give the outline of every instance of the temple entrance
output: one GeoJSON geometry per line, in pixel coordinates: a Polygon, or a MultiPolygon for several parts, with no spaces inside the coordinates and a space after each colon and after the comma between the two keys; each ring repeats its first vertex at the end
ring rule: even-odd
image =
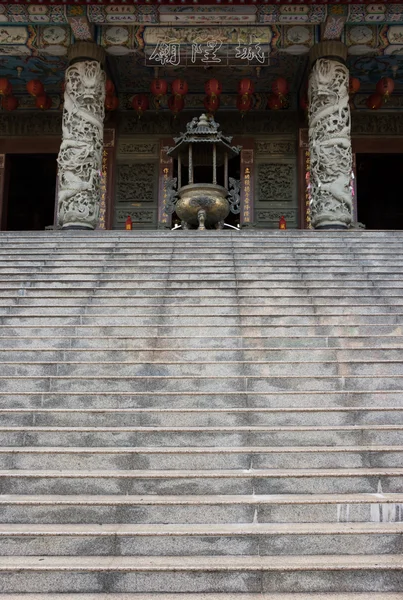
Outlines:
{"type": "Polygon", "coordinates": [[[356,154],[357,191],[357,220],[365,225],[367,229],[384,230],[403,230],[403,224],[403,154],[356,154]]]}
{"type": "Polygon", "coordinates": [[[8,154],[6,161],[6,178],[5,199],[3,209],[3,221],[5,230],[25,231],[30,230],[42,230],[54,223],[57,168],[57,154],[8,154]]]}

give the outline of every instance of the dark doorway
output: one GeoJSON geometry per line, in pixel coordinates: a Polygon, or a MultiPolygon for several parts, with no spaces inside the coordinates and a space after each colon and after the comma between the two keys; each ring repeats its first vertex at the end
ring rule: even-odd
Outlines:
{"type": "Polygon", "coordinates": [[[358,221],[364,224],[367,229],[381,229],[388,230],[392,229],[403,230],[403,154],[356,154],[357,189],[357,203],[358,221]]]}
{"type": "Polygon", "coordinates": [[[43,230],[47,226],[53,225],[54,219],[57,170],[57,154],[8,154],[7,159],[7,175],[4,214],[5,230],[43,230]]]}

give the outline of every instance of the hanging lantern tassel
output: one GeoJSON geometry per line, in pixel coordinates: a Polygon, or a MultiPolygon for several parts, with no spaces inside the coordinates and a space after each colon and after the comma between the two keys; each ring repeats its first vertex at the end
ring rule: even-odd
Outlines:
{"type": "Polygon", "coordinates": [[[242,118],[244,118],[244,115],[250,110],[252,105],[252,101],[249,95],[239,95],[237,99],[237,103],[236,104],[237,108],[241,113],[242,118]]]}
{"type": "Polygon", "coordinates": [[[156,78],[151,82],[150,86],[150,90],[155,99],[156,105],[158,110],[160,106],[161,98],[167,94],[168,90],[168,83],[162,79],[156,78]]]}
{"type": "Polygon", "coordinates": [[[248,99],[253,95],[254,91],[254,84],[250,79],[246,78],[245,78],[241,80],[240,81],[238,85],[238,96],[242,98],[246,101],[248,99]]]}
{"type": "Polygon", "coordinates": [[[208,97],[215,98],[221,95],[222,91],[222,84],[216,79],[209,79],[205,84],[205,92],[207,96],[208,97]]]}
{"type": "Polygon", "coordinates": [[[52,102],[50,98],[46,94],[42,94],[42,95],[36,97],[35,103],[36,107],[42,110],[47,110],[51,108],[52,104],[52,102]]]}
{"type": "Polygon", "coordinates": [[[277,77],[273,82],[271,88],[272,86],[272,93],[276,96],[283,102],[286,100],[286,97],[289,91],[289,87],[288,83],[286,79],[282,77],[277,77]]]}
{"type": "Polygon", "coordinates": [[[180,111],[181,112],[183,109],[185,105],[185,100],[183,96],[173,95],[169,97],[168,102],[168,107],[174,115],[175,119],[178,115],[180,111]]]}
{"type": "Polygon", "coordinates": [[[373,95],[369,96],[366,102],[367,107],[372,110],[376,110],[380,109],[383,103],[383,96],[379,94],[371,94],[373,95]]]}
{"type": "Polygon", "coordinates": [[[112,111],[116,110],[119,106],[119,101],[118,97],[113,94],[105,96],[105,107],[107,111],[112,111]]]}
{"type": "Polygon", "coordinates": [[[149,102],[148,97],[144,94],[138,94],[133,97],[132,104],[133,109],[136,111],[139,117],[140,118],[149,107],[149,102]]]}
{"type": "Polygon", "coordinates": [[[383,97],[385,102],[386,102],[392,93],[393,93],[395,85],[394,81],[390,78],[386,77],[382,77],[378,82],[376,86],[376,93],[382,96],[383,97]]]}
{"type": "Polygon", "coordinates": [[[280,97],[276,95],[272,94],[270,94],[268,98],[268,100],[267,104],[269,109],[274,110],[279,110],[283,108],[283,103],[280,97]]]}
{"type": "Polygon", "coordinates": [[[217,96],[206,96],[204,99],[204,106],[207,111],[210,115],[214,115],[214,114],[218,109],[220,105],[220,98],[217,96]]]}

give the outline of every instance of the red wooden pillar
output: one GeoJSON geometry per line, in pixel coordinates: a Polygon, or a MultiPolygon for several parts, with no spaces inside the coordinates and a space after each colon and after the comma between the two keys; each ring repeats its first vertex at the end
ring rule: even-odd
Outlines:
{"type": "Polygon", "coordinates": [[[241,143],[242,147],[240,158],[241,195],[241,202],[240,223],[241,227],[245,227],[252,226],[254,222],[254,181],[255,177],[254,160],[254,143],[253,139],[242,139],[241,143]]]}
{"type": "Polygon", "coordinates": [[[0,230],[3,230],[6,225],[5,205],[4,207],[5,199],[4,197],[5,193],[5,170],[6,154],[0,154],[0,230]]]}
{"type": "Polygon", "coordinates": [[[172,216],[167,214],[164,209],[167,192],[166,189],[166,181],[173,176],[173,158],[167,155],[167,150],[172,144],[172,138],[161,140],[160,145],[159,168],[158,206],[158,228],[161,229],[170,228],[172,223],[172,216]]]}
{"type": "Polygon", "coordinates": [[[114,181],[115,149],[115,129],[111,128],[109,129],[104,129],[104,141],[101,172],[102,173],[99,222],[97,229],[112,229],[113,209],[114,196],[113,192],[114,188],[114,181]]]}

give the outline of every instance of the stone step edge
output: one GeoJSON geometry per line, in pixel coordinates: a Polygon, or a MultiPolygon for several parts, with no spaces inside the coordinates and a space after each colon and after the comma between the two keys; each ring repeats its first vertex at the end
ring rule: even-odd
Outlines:
{"type": "MultiPolygon", "coordinates": [[[[287,395],[285,396],[330,395],[348,395],[352,396],[357,395],[378,395],[383,394],[388,395],[401,394],[403,390],[326,390],[278,391],[237,391],[215,392],[208,391],[204,392],[194,391],[183,392],[171,391],[151,391],[147,392],[117,391],[74,391],[70,392],[62,391],[9,391],[0,393],[0,399],[17,396],[31,396],[56,397],[63,396],[63,398],[77,396],[104,396],[143,397],[176,396],[189,396],[193,397],[204,396],[212,397],[235,396],[262,396],[266,397],[287,395]]],[[[368,409],[372,409],[369,405],[368,409]]]]}
{"type": "Polygon", "coordinates": [[[383,522],[317,523],[254,523],[240,523],[218,524],[214,523],[202,524],[195,523],[185,524],[128,524],[124,523],[114,524],[32,524],[28,523],[8,524],[0,524],[0,539],[6,537],[59,537],[63,536],[74,537],[98,537],[111,536],[122,537],[126,536],[139,537],[151,536],[166,537],[174,536],[179,537],[209,536],[210,537],[267,535],[275,535],[279,536],[290,535],[308,536],[313,535],[333,535],[337,536],[350,535],[394,535],[403,533],[403,522],[383,522]]]}
{"type": "MultiPolygon", "coordinates": [[[[152,381],[162,380],[166,381],[171,380],[192,380],[197,381],[202,380],[209,381],[226,380],[235,381],[240,380],[244,381],[257,379],[260,380],[288,380],[292,379],[303,380],[356,380],[379,379],[380,375],[273,375],[215,375],[153,375],[128,375],[124,376],[114,375],[45,375],[0,375],[0,382],[4,380],[9,382],[16,380],[25,381],[29,380],[36,381],[50,381],[70,380],[74,381],[81,380],[89,381],[104,380],[113,381],[111,380],[125,381],[123,380],[143,381],[147,380],[152,381]]],[[[386,374],[381,376],[381,380],[402,380],[403,374],[395,375],[386,374]]],[[[394,389],[393,392],[398,392],[398,389],[394,389]]],[[[338,392],[344,392],[341,388],[338,392]]],[[[183,394],[187,392],[180,391],[183,394]]],[[[263,391],[261,394],[267,393],[263,391]]]]}
{"type": "Polygon", "coordinates": [[[105,433],[109,432],[114,433],[120,432],[125,433],[165,433],[169,432],[174,433],[228,433],[232,434],[246,432],[270,432],[268,433],[298,432],[357,431],[355,432],[368,431],[403,431],[403,424],[371,424],[367,425],[361,424],[356,425],[328,425],[324,426],[312,425],[271,426],[249,425],[219,426],[140,426],[46,426],[24,425],[20,426],[6,425],[0,426],[0,432],[23,432],[29,434],[36,432],[70,433],[74,432],[81,433],[105,433]]]}
{"type": "Polygon", "coordinates": [[[42,495],[4,494],[0,495],[0,506],[10,505],[15,506],[125,506],[129,505],[154,506],[204,506],[219,505],[223,506],[246,505],[281,505],[321,505],[352,504],[356,505],[365,504],[403,504],[403,493],[337,493],[335,494],[287,494],[261,495],[257,494],[249,495],[242,494],[238,495],[159,495],[155,494],[151,495],[87,495],[83,494],[69,495],[42,495]]]}
{"type": "Polygon", "coordinates": [[[228,470],[224,469],[216,470],[166,470],[162,471],[154,470],[73,470],[34,470],[30,469],[10,470],[0,470],[0,477],[9,478],[49,478],[64,479],[77,478],[84,479],[101,478],[105,479],[109,478],[126,479],[134,478],[145,479],[213,479],[266,478],[295,478],[316,477],[322,478],[329,477],[403,477],[403,468],[360,468],[332,469],[236,469],[228,470]]]}
{"type": "MultiPolygon", "coordinates": [[[[86,366],[119,365],[119,367],[132,366],[152,366],[156,365],[190,367],[190,366],[211,365],[219,366],[232,365],[264,365],[268,366],[277,365],[349,365],[353,364],[362,365],[394,364],[397,365],[403,365],[403,351],[402,353],[402,359],[369,359],[325,360],[273,360],[269,361],[265,360],[225,360],[221,361],[213,360],[208,361],[194,360],[184,363],[180,360],[176,361],[172,361],[144,360],[140,361],[130,360],[122,361],[100,360],[91,361],[67,360],[38,360],[24,361],[23,365],[20,361],[1,361],[0,366],[15,366],[24,367],[27,365],[37,365],[56,366],[75,365],[86,366]]],[[[239,349],[240,353],[246,349],[239,349]]],[[[154,353],[159,351],[154,349],[154,353]]]]}
{"type": "Polygon", "coordinates": [[[403,452],[403,445],[399,446],[373,445],[369,446],[312,446],[250,447],[246,446],[222,447],[217,446],[207,447],[202,446],[192,447],[154,447],[148,446],[144,447],[94,446],[89,447],[47,446],[0,446],[0,454],[87,454],[91,455],[98,454],[180,454],[188,455],[197,454],[265,454],[314,453],[332,453],[395,452],[403,452]]]}
{"type": "Polygon", "coordinates": [[[209,414],[227,414],[231,413],[236,414],[248,414],[263,413],[267,414],[308,413],[331,413],[335,412],[339,413],[350,412],[398,412],[403,411],[403,406],[391,407],[386,406],[384,407],[375,406],[331,407],[322,406],[318,407],[280,407],[271,408],[263,407],[241,407],[209,408],[188,408],[184,407],[176,408],[157,408],[153,407],[127,408],[45,408],[39,407],[25,408],[0,408],[0,414],[36,414],[40,413],[49,414],[96,414],[100,413],[113,414],[146,414],[150,413],[154,414],[209,414]]]}
{"type": "Polygon", "coordinates": [[[311,593],[307,594],[295,593],[268,593],[233,593],[229,594],[225,593],[193,593],[153,593],[149,594],[145,593],[110,593],[88,594],[74,593],[56,594],[52,593],[34,594],[29,593],[25,594],[0,594],[0,600],[402,600],[402,594],[390,592],[342,593],[336,593],[328,592],[324,594],[320,593],[311,593]]]}
{"type": "Polygon", "coordinates": [[[366,570],[377,571],[399,571],[403,569],[403,555],[325,555],[303,556],[221,556],[218,562],[217,557],[197,556],[148,557],[120,556],[22,556],[0,557],[0,572],[6,573],[19,572],[110,572],[243,572],[263,571],[267,572],[342,571],[346,572],[366,570]]]}

